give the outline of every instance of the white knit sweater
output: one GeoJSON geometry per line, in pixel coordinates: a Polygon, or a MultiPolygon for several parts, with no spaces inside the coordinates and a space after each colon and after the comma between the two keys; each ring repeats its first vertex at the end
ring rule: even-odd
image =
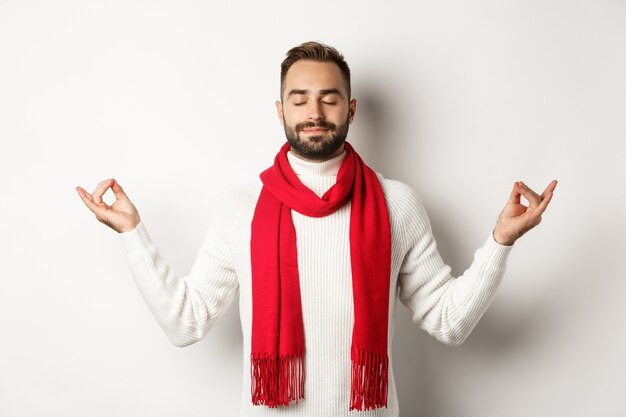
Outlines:
{"type": "MultiPolygon", "coordinates": [[[[365,411],[349,411],[350,389],[350,349],[354,316],[349,244],[350,202],[329,216],[318,218],[308,217],[291,210],[297,237],[297,248],[305,342],[305,368],[306,372],[304,400],[274,409],[252,405],[250,390],[250,356],[252,309],[250,249],[251,220],[262,185],[260,181],[237,188],[228,194],[212,219],[206,238],[188,275],[177,276],[160,255],[157,244],[152,241],[143,222],[130,231],[119,234],[135,281],[148,306],[171,341],[177,346],[191,345],[203,338],[239,292],[240,317],[243,335],[243,390],[241,404],[241,417],[268,416],[312,417],[329,416],[374,416],[397,417],[399,413],[392,363],[392,344],[397,299],[411,309],[413,322],[442,342],[451,345],[459,345],[466,339],[489,305],[505,271],[507,257],[512,247],[499,244],[490,232],[484,244],[475,253],[471,266],[457,279],[450,275],[451,268],[443,262],[437,249],[426,212],[417,194],[404,183],[384,178],[378,173],[388,206],[392,235],[392,257],[388,333],[389,375],[387,408],[365,411]]],[[[334,184],[339,167],[345,155],[320,163],[307,162],[288,152],[288,160],[301,181],[320,196],[334,184]]]]}

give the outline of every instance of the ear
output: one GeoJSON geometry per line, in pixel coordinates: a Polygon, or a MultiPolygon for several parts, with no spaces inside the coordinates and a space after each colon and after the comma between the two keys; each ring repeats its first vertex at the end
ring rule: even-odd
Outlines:
{"type": "Polygon", "coordinates": [[[355,116],[356,110],[356,99],[353,98],[350,102],[349,107],[349,124],[351,124],[355,116]]]}
{"type": "Polygon", "coordinates": [[[284,127],[284,122],[283,118],[284,118],[282,103],[281,102],[277,100],[275,103],[276,104],[277,114],[280,122],[284,127]]]}

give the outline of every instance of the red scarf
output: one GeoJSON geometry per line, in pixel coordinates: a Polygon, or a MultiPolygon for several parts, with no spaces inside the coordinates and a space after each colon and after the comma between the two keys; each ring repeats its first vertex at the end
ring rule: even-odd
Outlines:
{"type": "Polygon", "coordinates": [[[355,319],[352,336],[351,355],[352,368],[350,410],[373,409],[387,405],[388,359],[387,354],[391,251],[391,238],[389,218],[382,188],[374,171],[367,166],[349,143],[343,142],[347,153],[339,169],[336,182],[321,198],[301,183],[288,162],[287,153],[290,147],[287,141],[275,157],[274,165],[261,173],[260,177],[264,185],[257,202],[251,228],[252,297],[251,386],[253,404],[274,407],[304,398],[304,357],[305,345],[297,260],[296,233],[291,216],[292,209],[306,216],[321,217],[334,213],[351,198],[350,226],[350,248],[355,319]]]}

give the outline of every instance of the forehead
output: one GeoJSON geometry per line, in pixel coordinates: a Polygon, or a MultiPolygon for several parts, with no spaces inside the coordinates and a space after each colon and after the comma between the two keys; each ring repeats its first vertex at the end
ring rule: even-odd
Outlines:
{"type": "Polygon", "coordinates": [[[292,89],[304,89],[315,90],[335,88],[339,89],[346,94],[345,85],[342,72],[334,62],[319,62],[308,60],[299,60],[290,67],[285,77],[285,84],[284,86],[286,93],[292,89]]]}

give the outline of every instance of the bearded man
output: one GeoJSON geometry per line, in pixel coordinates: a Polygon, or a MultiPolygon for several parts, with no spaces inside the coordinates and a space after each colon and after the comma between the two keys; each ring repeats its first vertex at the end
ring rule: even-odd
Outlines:
{"type": "Polygon", "coordinates": [[[554,192],[556,179],[539,195],[520,181],[514,184],[509,199],[468,269],[459,277],[450,276],[451,269],[440,257],[425,208],[416,192],[403,182],[386,178],[370,169],[346,138],[356,112],[356,99],[351,97],[350,70],[342,55],[335,48],[316,42],[307,42],[290,49],[281,66],[280,100],[275,104],[287,140],[276,155],[274,163],[260,174],[260,180],[234,189],[220,204],[189,274],[180,277],[165,263],[133,204],[115,178],[101,182],[91,195],[78,186],[79,196],[100,221],[117,231],[126,251],[132,274],[147,304],[169,338],[176,346],[187,346],[202,339],[238,293],[244,346],[244,365],[241,416],[399,416],[392,364],[391,351],[397,299],[407,306],[421,328],[445,344],[456,346],[464,342],[488,307],[505,272],[506,261],[515,241],[538,223],[554,192]],[[102,201],[102,195],[110,187],[117,200],[110,206],[102,201]],[[520,196],[527,198],[529,206],[521,205],[520,196]]]}

